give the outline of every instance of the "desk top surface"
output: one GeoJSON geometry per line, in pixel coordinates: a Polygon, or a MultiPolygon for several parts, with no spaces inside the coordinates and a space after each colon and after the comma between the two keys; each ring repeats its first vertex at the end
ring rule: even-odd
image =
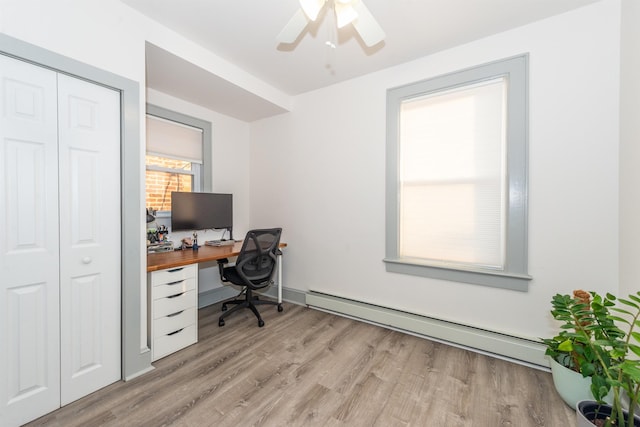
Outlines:
{"type": "MultiPolygon", "coordinates": [[[[152,253],[147,255],[147,272],[155,271],[169,268],[173,268],[201,262],[214,261],[225,258],[234,257],[239,254],[242,246],[242,240],[233,245],[219,246],[207,246],[209,245],[200,246],[198,250],[188,249],[157,253],[152,253]]],[[[287,247],[287,243],[280,243],[279,248],[287,247]]]]}

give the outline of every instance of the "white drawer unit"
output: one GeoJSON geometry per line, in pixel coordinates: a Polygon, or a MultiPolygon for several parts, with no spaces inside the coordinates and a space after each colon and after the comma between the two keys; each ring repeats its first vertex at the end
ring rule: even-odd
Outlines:
{"type": "Polygon", "coordinates": [[[197,264],[187,266],[156,271],[148,274],[149,295],[150,327],[150,334],[152,357],[152,361],[159,359],[185,347],[197,342],[197,295],[198,291],[197,280],[198,275],[197,264]]]}

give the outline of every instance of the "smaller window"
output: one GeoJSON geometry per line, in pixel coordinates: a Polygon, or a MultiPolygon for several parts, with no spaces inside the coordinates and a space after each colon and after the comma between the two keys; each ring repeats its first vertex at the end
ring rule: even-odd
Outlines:
{"type": "Polygon", "coordinates": [[[146,167],[146,207],[161,214],[158,216],[168,218],[171,208],[171,193],[175,191],[211,191],[211,183],[210,160],[211,154],[211,125],[207,122],[154,106],[148,104],[146,122],[147,136],[145,169],[146,167]]]}

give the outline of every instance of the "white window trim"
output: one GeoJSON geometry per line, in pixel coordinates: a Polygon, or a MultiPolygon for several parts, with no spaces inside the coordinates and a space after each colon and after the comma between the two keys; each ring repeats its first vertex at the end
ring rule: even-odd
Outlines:
{"type": "Polygon", "coordinates": [[[387,90],[387,115],[386,226],[386,254],[384,260],[387,272],[391,272],[523,291],[527,291],[531,278],[528,274],[528,71],[528,54],[524,54],[391,89],[387,90]],[[399,118],[401,102],[424,95],[499,77],[506,76],[509,86],[507,97],[507,216],[506,257],[504,270],[486,269],[459,265],[431,264],[427,260],[399,257],[399,204],[400,200],[399,177],[399,118]]]}

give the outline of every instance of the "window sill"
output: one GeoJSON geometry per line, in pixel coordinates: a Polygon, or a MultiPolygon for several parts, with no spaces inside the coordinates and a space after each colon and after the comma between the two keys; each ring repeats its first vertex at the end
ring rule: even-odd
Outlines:
{"type": "Polygon", "coordinates": [[[391,259],[385,258],[386,271],[394,273],[406,274],[437,279],[459,282],[475,284],[518,291],[527,292],[532,277],[526,274],[515,273],[500,271],[494,271],[486,269],[477,269],[426,264],[419,263],[415,260],[391,259]]]}

